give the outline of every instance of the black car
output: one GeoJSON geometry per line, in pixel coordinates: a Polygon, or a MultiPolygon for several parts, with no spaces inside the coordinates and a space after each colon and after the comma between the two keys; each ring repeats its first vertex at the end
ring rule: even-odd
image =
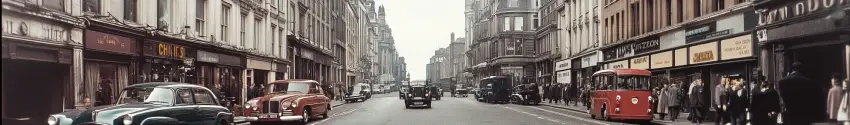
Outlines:
{"type": "Polygon", "coordinates": [[[424,105],[428,108],[431,108],[431,96],[428,88],[424,86],[410,86],[408,90],[407,97],[405,97],[405,108],[409,108],[414,105],[424,105]]]}
{"type": "Polygon", "coordinates": [[[442,93],[438,87],[434,86],[429,86],[431,87],[427,87],[429,88],[429,92],[432,98],[436,100],[440,100],[442,95],[442,93]]]}
{"type": "Polygon", "coordinates": [[[174,124],[184,124],[189,123],[209,125],[228,125],[233,124],[233,115],[230,110],[220,105],[218,100],[209,89],[197,85],[181,83],[160,82],[158,83],[144,83],[131,85],[123,89],[118,100],[115,104],[94,107],[84,110],[76,110],[50,115],[47,122],[50,125],[78,125],[85,124],[130,125],[151,125],[174,124]]]}
{"type": "Polygon", "coordinates": [[[499,103],[506,103],[510,101],[510,96],[512,93],[511,88],[511,84],[509,78],[510,77],[502,76],[491,76],[485,78],[481,80],[481,83],[486,85],[484,88],[484,99],[482,99],[486,102],[499,103]]]}

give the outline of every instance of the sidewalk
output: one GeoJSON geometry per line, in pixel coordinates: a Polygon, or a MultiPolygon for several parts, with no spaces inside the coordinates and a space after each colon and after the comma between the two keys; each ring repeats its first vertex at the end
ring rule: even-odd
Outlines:
{"type": "MultiPolygon", "coordinates": [[[[542,105],[556,108],[565,109],[578,112],[588,113],[587,109],[588,108],[583,105],[585,104],[580,103],[575,106],[574,107],[572,102],[571,101],[570,105],[565,105],[563,102],[555,104],[552,103],[548,103],[548,101],[543,101],[545,102],[539,103],[542,105]]],[[[676,122],[671,121],[669,116],[666,116],[665,119],[661,120],[657,119],[661,116],[658,116],[656,113],[655,118],[653,121],[662,123],[683,124],[692,124],[687,119],[689,113],[680,113],[678,118],[676,122]]],[[[709,124],[709,123],[713,124],[713,122],[704,122],[701,124],[709,124]]]]}
{"type": "MultiPolygon", "coordinates": [[[[333,108],[344,105],[345,103],[344,101],[336,100],[331,100],[331,102],[330,103],[332,108],[333,108]]],[[[245,117],[237,116],[235,116],[234,119],[234,123],[243,123],[248,121],[245,121],[245,117]]]]}

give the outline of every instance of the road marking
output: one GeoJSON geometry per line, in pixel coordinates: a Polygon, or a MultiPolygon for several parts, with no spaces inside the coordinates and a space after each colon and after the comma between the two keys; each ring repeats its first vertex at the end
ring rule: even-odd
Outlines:
{"type": "Polygon", "coordinates": [[[364,106],[368,101],[362,101],[359,106],[353,109],[339,113],[338,113],[331,115],[327,118],[321,119],[323,120],[316,121],[312,123],[308,124],[311,125],[315,125],[331,119],[337,117],[337,116],[341,116],[355,111],[360,108],[364,106]]]}
{"type": "Polygon", "coordinates": [[[547,120],[553,122],[566,125],[566,124],[560,121],[552,119],[542,116],[539,115],[526,112],[516,109],[509,107],[505,107],[507,106],[503,107],[504,108],[510,109],[515,111],[518,112],[534,117],[538,118],[539,119],[547,120]]]}
{"type": "Polygon", "coordinates": [[[559,112],[552,111],[540,108],[532,106],[528,106],[531,108],[532,108],[543,111],[551,113],[560,115],[569,117],[571,118],[580,120],[588,122],[595,123],[602,125],[608,125],[608,124],[594,120],[589,120],[585,118],[575,116],[561,113],[559,112]]]}

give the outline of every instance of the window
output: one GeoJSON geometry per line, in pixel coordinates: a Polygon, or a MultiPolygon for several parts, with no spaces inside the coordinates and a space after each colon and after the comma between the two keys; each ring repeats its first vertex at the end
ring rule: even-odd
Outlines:
{"type": "Polygon", "coordinates": [[[137,16],[137,0],[124,0],[124,12],[123,16],[124,20],[136,22],[137,16]]]}
{"type": "Polygon", "coordinates": [[[514,26],[514,30],[517,31],[523,31],[523,29],[522,29],[524,21],[523,22],[523,17],[515,17],[514,24],[515,22],[514,26]]]}
{"type": "Polygon", "coordinates": [[[43,3],[47,8],[58,10],[64,12],[64,0],[44,0],[43,3]]]}
{"type": "Polygon", "coordinates": [[[268,46],[269,50],[270,50],[269,52],[274,56],[276,56],[275,52],[274,54],[275,49],[274,49],[277,38],[276,34],[275,30],[276,32],[276,25],[272,24],[270,28],[271,31],[268,37],[271,38],[267,41],[270,41],[271,45],[272,46],[268,46]]]}
{"type": "Polygon", "coordinates": [[[246,30],[246,24],[245,26],[246,20],[246,16],[248,15],[242,14],[240,20],[240,43],[241,47],[246,47],[246,38],[245,34],[246,30]]]}
{"type": "Polygon", "coordinates": [[[222,41],[228,41],[228,26],[229,22],[230,6],[226,4],[225,3],[222,7],[221,25],[221,32],[220,36],[222,41]]]}
{"type": "Polygon", "coordinates": [[[204,35],[205,27],[205,12],[206,0],[196,0],[196,32],[197,32],[199,37],[203,37],[204,35]]]}
{"type": "Polygon", "coordinates": [[[168,0],[157,0],[157,24],[158,28],[163,29],[169,28],[168,27],[168,26],[170,19],[170,5],[168,2],[168,0]]]}
{"type": "Polygon", "coordinates": [[[508,0],[508,7],[518,7],[518,0],[508,0]]]}
{"type": "Polygon", "coordinates": [[[694,14],[694,16],[690,18],[692,19],[693,18],[700,17],[702,13],[701,8],[702,8],[701,1],[702,0],[694,0],[692,1],[694,5],[693,4],[693,9],[691,10],[694,14]]]}
{"type": "Polygon", "coordinates": [[[534,14],[532,15],[533,19],[533,27],[532,25],[531,30],[536,30],[536,27],[537,29],[540,25],[538,14],[534,14]]]}
{"type": "Polygon", "coordinates": [[[211,94],[210,91],[202,89],[195,89],[194,95],[194,99],[196,104],[207,105],[216,105],[217,103],[214,98],[214,94],[211,94]]]}
{"type": "Polygon", "coordinates": [[[191,90],[185,89],[179,89],[175,90],[176,94],[175,96],[177,97],[176,100],[175,104],[192,104],[194,103],[192,94],[191,90]]]}
{"type": "Polygon", "coordinates": [[[504,26],[504,31],[510,31],[510,17],[503,17],[504,23],[503,28],[504,26]]]}
{"type": "Polygon", "coordinates": [[[505,46],[506,50],[505,51],[505,55],[514,55],[516,50],[514,42],[513,42],[510,40],[505,40],[505,46]]]}
{"type": "Polygon", "coordinates": [[[119,96],[117,104],[136,104],[143,103],[164,104],[171,104],[174,99],[173,97],[175,96],[170,89],[162,88],[129,88],[123,90],[119,96]]]}
{"type": "Polygon", "coordinates": [[[83,11],[88,13],[99,14],[100,14],[100,8],[101,10],[100,3],[101,5],[100,0],[84,0],[83,3],[84,1],[83,11]]]}
{"type": "Polygon", "coordinates": [[[259,47],[261,35],[261,26],[260,28],[261,21],[262,20],[258,19],[256,21],[255,19],[254,28],[255,32],[252,34],[255,34],[255,36],[253,40],[254,44],[253,48],[259,50],[259,47]]]}

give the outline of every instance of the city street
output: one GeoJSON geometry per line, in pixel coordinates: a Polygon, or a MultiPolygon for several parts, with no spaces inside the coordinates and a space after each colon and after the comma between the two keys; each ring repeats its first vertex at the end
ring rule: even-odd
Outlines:
{"type": "Polygon", "coordinates": [[[466,98],[443,97],[442,100],[433,101],[433,106],[431,109],[423,108],[417,108],[405,109],[403,100],[399,99],[396,93],[374,95],[373,98],[364,102],[346,104],[331,110],[331,118],[317,119],[311,122],[311,125],[347,125],[351,124],[364,125],[472,125],[491,125],[495,124],[506,125],[605,125],[638,124],[626,122],[625,123],[613,122],[609,122],[593,119],[587,114],[579,112],[540,105],[541,106],[527,106],[511,104],[493,104],[478,102],[474,100],[471,96],[466,98]]]}

